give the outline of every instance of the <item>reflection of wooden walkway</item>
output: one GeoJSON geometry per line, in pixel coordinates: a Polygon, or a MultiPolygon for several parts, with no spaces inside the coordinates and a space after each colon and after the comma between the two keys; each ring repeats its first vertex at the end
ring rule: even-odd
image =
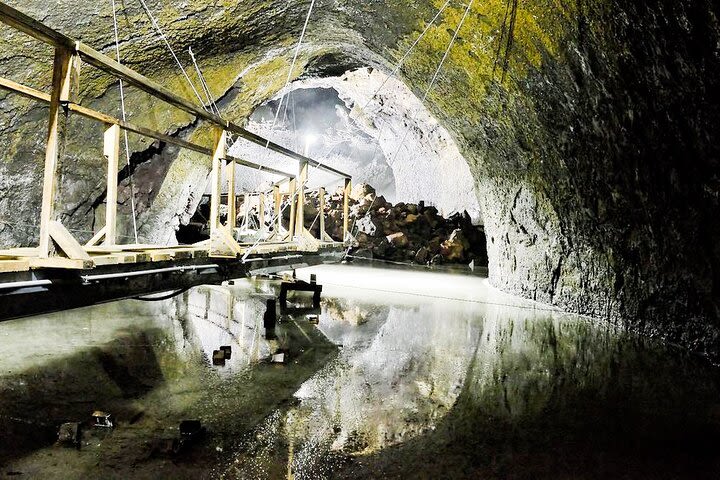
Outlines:
{"type": "Polygon", "coordinates": [[[113,275],[153,268],[147,264],[172,262],[191,263],[204,259],[220,259],[244,264],[258,261],[265,264],[272,255],[290,251],[301,256],[343,251],[348,229],[348,203],[351,181],[348,175],[276,144],[199,107],[151,80],[111,59],[107,56],[38,22],[6,4],[0,3],[0,21],[54,48],[54,58],[52,90],[49,94],[0,76],[0,88],[49,105],[48,129],[42,190],[42,206],[39,221],[39,244],[35,247],[0,250],[0,294],[12,289],[12,281],[33,282],[36,275],[32,273],[45,269],[79,271],[115,266],[113,275]],[[117,193],[121,130],[195,151],[212,157],[212,189],[209,240],[191,246],[117,245],[117,193]],[[55,208],[58,163],[64,155],[64,140],[68,134],[68,118],[72,113],[104,124],[105,130],[102,140],[107,181],[106,222],[86,244],[82,245],[57,219],[55,208]],[[123,81],[132,88],[143,91],[167,103],[169,108],[178,108],[211,125],[215,133],[213,145],[200,145],[93,110],[77,103],[82,65],[90,66],[123,81]],[[247,194],[261,196],[259,218],[263,230],[270,233],[251,245],[236,242],[235,165],[262,170],[282,178],[270,191],[247,194]],[[324,230],[324,189],[319,194],[320,234],[316,239],[305,226],[304,209],[310,167],[334,174],[343,186],[343,239],[333,240],[324,230]],[[231,135],[266,147],[296,162],[299,166],[297,174],[280,171],[229,155],[225,149],[231,135]],[[290,207],[290,221],[287,227],[282,222],[282,204],[290,207]],[[220,219],[221,206],[225,197],[228,221],[223,224],[220,219]]]}

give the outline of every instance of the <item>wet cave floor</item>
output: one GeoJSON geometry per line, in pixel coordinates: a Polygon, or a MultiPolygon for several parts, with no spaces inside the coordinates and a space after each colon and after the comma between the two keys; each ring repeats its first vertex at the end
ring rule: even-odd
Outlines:
{"type": "Polygon", "coordinates": [[[164,302],[125,301],[0,323],[0,474],[24,478],[297,478],[590,478],[720,478],[720,370],[685,354],[623,333],[611,327],[500,293],[481,275],[336,265],[297,270],[302,279],[315,272],[324,288],[318,326],[305,315],[283,316],[274,342],[265,341],[262,319],[266,299],[278,294],[278,281],[244,279],[231,286],[199,287],[164,302]],[[79,449],[55,445],[58,425],[64,422],[87,422],[95,409],[110,412],[117,418],[114,430],[84,427],[79,449]],[[172,440],[179,438],[178,423],[185,419],[199,419],[208,432],[176,453],[172,440]],[[212,366],[210,358],[221,345],[232,345],[232,355],[224,366],[212,366]],[[288,364],[272,364],[266,359],[278,347],[287,352],[288,364]]]}

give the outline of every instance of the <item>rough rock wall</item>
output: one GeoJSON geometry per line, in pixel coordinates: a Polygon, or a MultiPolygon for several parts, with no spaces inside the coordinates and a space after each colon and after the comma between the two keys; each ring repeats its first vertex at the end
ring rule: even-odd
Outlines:
{"type": "MultiPolygon", "coordinates": [[[[474,175],[488,235],[491,281],[500,288],[572,310],[610,319],[706,353],[720,355],[720,257],[718,151],[718,87],[720,68],[718,6],[709,0],[651,0],[643,2],[612,0],[490,0],[475,2],[426,105],[455,138],[474,175]]],[[[176,42],[195,45],[228,115],[238,120],[284,85],[290,52],[309,2],[267,2],[253,3],[165,2],[160,21],[176,42]]],[[[319,3],[294,78],[307,71],[339,73],[347,66],[369,65],[389,70],[444,2],[335,0],[319,3]]],[[[42,112],[2,101],[4,134],[0,148],[11,154],[2,159],[1,211],[37,211],[37,203],[17,194],[17,188],[40,176],[42,137],[17,139],[25,124],[37,130],[42,112]]],[[[147,232],[167,232],[184,214],[191,193],[206,177],[208,160],[186,152],[166,160],[166,180],[153,196],[142,222],[147,232]]],[[[48,18],[43,13],[47,0],[32,0],[13,4],[56,27],[109,51],[109,4],[62,1],[48,18]],[[93,13],[92,22],[77,12],[93,13]]],[[[399,75],[421,97],[466,7],[453,3],[409,57],[399,75]]],[[[127,2],[140,42],[126,32],[123,47],[133,66],[186,90],[157,42],[149,42],[149,28],[131,2],[127,2]]],[[[208,132],[177,113],[165,119],[155,105],[138,96],[133,112],[192,139],[205,140],[208,132]]],[[[89,168],[91,157],[74,158],[74,180],[67,183],[81,204],[85,190],[97,194],[97,173],[89,168]]],[[[84,94],[91,105],[117,105],[117,91],[98,78],[84,94]]],[[[48,80],[48,72],[23,70],[9,53],[0,58],[0,71],[48,80]]],[[[26,240],[27,233],[8,233],[6,226],[1,239],[26,240]]]]}
{"type": "MultiPolygon", "coordinates": [[[[487,1],[474,7],[446,64],[444,77],[429,97],[430,108],[457,137],[475,175],[488,236],[491,282],[499,288],[582,313],[609,319],[712,355],[720,354],[720,247],[719,210],[718,88],[720,49],[717,3],[706,1],[534,1],[487,1]]],[[[429,41],[421,42],[403,72],[406,81],[422,92],[461,15],[463,6],[450,8],[440,27],[430,30],[429,41]]],[[[358,17],[361,32],[382,28],[370,21],[377,16],[368,14],[358,17]]]]}

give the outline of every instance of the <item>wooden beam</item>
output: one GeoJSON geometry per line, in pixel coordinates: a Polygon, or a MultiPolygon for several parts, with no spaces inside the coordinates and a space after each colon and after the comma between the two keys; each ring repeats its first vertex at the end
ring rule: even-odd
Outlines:
{"type": "Polygon", "coordinates": [[[5,4],[0,2],[0,20],[17,29],[42,41],[63,49],[74,50],[85,62],[130,84],[171,105],[232,132],[244,139],[301,162],[305,161],[314,167],[344,177],[348,175],[297,153],[234,124],[177,95],[170,90],[101,53],[85,44],[76,41],[48,27],[40,22],[5,4]]]}
{"type": "Polygon", "coordinates": [[[34,100],[50,103],[51,99],[51,95],[48,94],[27,86],[18,83],[4,77],[0,77],[0,88],[13,92],[34,100]]]}
{"type": "Polygon", "coordinates": [[[74,103],[70,103],[67,108],[72,112],[80,115],[110,125],[114,124],[118,125],[124,130],[161,141],[166,143],[175,145],[210,156],[212,155],[212,149],[175,137],[144,127],[138,126],[134,124],[91,109],[74,103]]]}
{"type": "Polygon", "coordinates": [[[85,245],[87,247],[93,247],[95,246],[105,237],[107,226],[103,226],[85,245]]]}
{"type": "Polygon", "coordinates": [[[89,269],[94,268],[95,264],[92,260],[73,259],[61,257],[51,257],[47,258],[29,258],[28,262],[31,269],[47,268],[68,269],[89,269]]]}
{"type": "Polygon", "coordinates": [[[26,259],[22,260],[0,260],[0,273],[27,271],[29,268],[29,261],[26,259]]]}
{"type": "Polygon", "coordinates": [[[38,249],[35,247],[17,247],[8,249],[0,250],[0,257],[38,257],[38,249]]]}
{"type": "Polygon", "coordinates": [[[259,200],[258,211],[259,225],[261,231],[265,226],[265,194],[264,192],[259,194],[259,200]]]}
{"type": "Polygon", "coordinates": [[[89,255],[66,228],[59,221],[51,221],[49,225],[49,231],[51,239],[55,242],[68,259],[88,261],[92,259],[89,255]]]}
{"type": "Polygon", "coordinates": [[[304,214],[305,194],[305,189],[308,178],[308,162],[301,162],[299,166],[299,170],[297,186],[297,195],[296,199],[297,203],[296,213],[297,217],[295,225],[294,237],[305,230],[304,214]]]}
{"type": "Polygon", "coordinates": [[[246,193],[244,194],[243,195],[243,204],[244,216],[242,224],[242,229],[247,229],[248,227],[248,223],[250,212],[250,205],[251,195],[247,193],[246,193]]]}
{"type": "Polygon", "coordinates": [[[325,188],[321,186],[318,190],[319,204],[319,232],[318,239],[324,240],[325,228],[325,215],[324,211],[325,207],[325,188]]]}
{"type": "Polygon", "coordinates": [[[104,133],[104,155],[107,161],[107,183],[106,206],[105,239],[104,244],[108,246],[116,244],[118,180],[120,145],[120,127],[117,125],[111,125],[104,133]]]}
{"type": "Polygon", "coordinates": [[[215,143],[214,152],[212,162],[211,185],[211,200],[210,219],[209,219],[211,235],[212,237],[212,232],[221,227],[220,220],[221,190],[221,161],[226,155],[226,131],[216,128],[215,143]]]}
{"type": "Polygon", "coordinates": [[[233,237],[231,233],[227,228],[221,226],[211,233],[209,252],[209,256],[231,257],[235,258],[243,254],[243,250],[233,237]]]}
{"type": "Polygon", "coordinates": [[[343,195],[343,237],[342,241],[345,242],[347,239],[349,231],[349,200],[352,188],[352,183],[350,178],[345,178],[344,182],[343,195]]]}
{"type": "Polygon", "coordinates": [[[45,43],[58,47],[71,48],[75,42],[68,37],[56,31],[36,20],[5,4],[0,2],[0,21],[45,43]]]}
{"type": "Polygon", "coordinates": [[[288,183],[290,191],[289,197],[290,201],[290,209],[291,207],[288,233],[287,237],[291,242],[295,234],[296,216],[296,200],[295,196],[297,179],[291,179],[289,183],[288,183]]]}
{"type": "Polygon", "coordinates": [[[227,226],[232,231],[236,226],[236,215],[237,217],[236,205],[235,170],[236,162],[232,161],[225,165],[228,187],[228,211],[227,226]]]}
{"type": "Polygon", "coordinates": [[[294,175],[286,172],[261,165],[252,162],[228,155],[224,159],[230,162],[234,162],[240,165],[277,175],[286,177],[287,178],[294,178],[294,175]]]}
{"type": "Polygon", "coordinates": [[[271,238],[273,239],[280,240],[280,237],[282,229],[282,220],[281,211],[282,197],[280,191],[280,184],[274,184],[272,189],[273,193],[274,209],[274,214],[275,224],[273,227],[274,232],[271,238]]]}
{"type": "Polygon", "coordinates": [[[62,110],[61,102],[68,100],[70,90],[69,85],[73,77],[70,72],[71,68],[72,56],[69,50],[56,46],[53,71],[53,88],[51,96],[45,160],[41,208],[39,250],[39,258],[48,258],[51,252],[50,233],[50,224],[54,219],[54,206],[56,190],[56,175],[59,159],[62,153],[62,148],[64,141],[64,132],[67,120],[66,115],[62,110]]]}
{"type": "Polygon", "coordinates": [[[140,74],[124,66],[107,56],[78,41],[77,51],[85,62],[112,75],[122,79],[128,83],[173,106],[205,120],[209,121],[235,134],[244,139],[293,159],[299,162],[307,162],[314,167],[342,177],[348,177],[349,175],[319,162],[297,153],[247,130],[203,109],[191,102],[175,94],[168,89],[140,74]]]}

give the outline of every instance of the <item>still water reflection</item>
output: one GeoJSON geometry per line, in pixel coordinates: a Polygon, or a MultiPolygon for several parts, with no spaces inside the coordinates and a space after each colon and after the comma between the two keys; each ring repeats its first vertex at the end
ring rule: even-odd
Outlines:
{"type": "Polygon", "coordinates": [[[507,296],[491,288],[481,276],[323,265],[300,273],[301,278],[315,272],[325,288],[318,326],[311,325],[304,315],[282,317],[276,340],[265,340],[262,319],[266,300],[277,293],[278,283],[262,280],[223,287],[199,287],[171,300],[152,303],[128,301],[0,324],[0,461],[6,472],[61,478],[429,478],[716,478],[720,477],[720,376],[717,370],[671,350],[642,342],[606,326],[507,296]],[[112,433],[87,430],[80,451],[53,446],[56,424],[84,420],[95,408],[113,412],[119,425],[112,433]],[[179,421],[190,418],[200,419],[209,431],[204,439],[177,454],[171,449],[179,421]],[[212,353],[222,345],[232,345],[232,355],[223,366],[212,366],[212,353]],[[277,351],[285,351],[288,364],[272,364],[267,359],[277,351]]]}

